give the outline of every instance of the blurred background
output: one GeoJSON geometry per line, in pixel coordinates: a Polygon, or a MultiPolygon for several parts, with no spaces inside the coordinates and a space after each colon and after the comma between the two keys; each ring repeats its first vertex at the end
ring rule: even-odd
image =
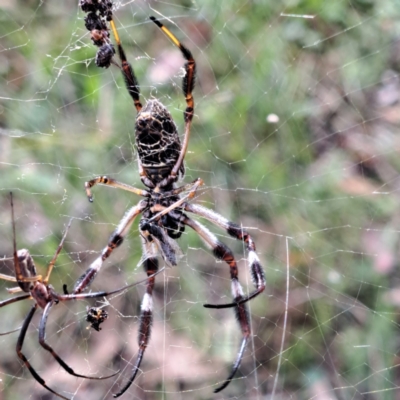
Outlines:
{"type": "MultiPolygon", "coordinates": [[[[185,183],[200,177],[206,182],[194,202],[211,208],[246,228],[252,234],[267,277],[267,291],[249,303],[253,336],[234,381],[223,392],[213,395],[213,390],[227,377],[242,338],[232,310],[205,310],[201,304],[226,302],[231,297],[228,266],[216,261],[197,236],[187,228],[179,242],[184,255],[178,267],[158,275],[154,297],[154,321],[151,340],[137,378],[123,399],[400,399],[399,319],[400,291],[399,258],[400,86],[399,3],[391,0],[324,0],[172,1],[116,1],[115,19],[127,54],[139,79],[143,100],[158,98],[168,107],[182,133],[185,102],[181,90],[184,61],[180,53],[147,17],[155,15],[191,50],[197,62],[196,108],[186,165],[185,183]]],[[[95,187],[93,205],[85,197],[84,182],[98,175],[108,175],[128,184],[142,187],[138,177],[134,130],[135,110],[116,66],[101,70],[93,64],[96,51],[85,28],[78,1],[0,0],[0,257],[12,256],[12,229],[9,192],[14,192],[17,247],[30,250],[42,274],[55,251],[70,218],[73,222],[50,280],[56,291],[73,284],[99,254],[125,212],[140,200],[136,195],[106,187],[95,187]]],[[[117,376],[101,382],[70,377],[38,343],[39,311],[33,320],[25,340],[24,353],[49,386],[70,399],[111,399],[130,375],[137,353],[138,314],[145,287],[140,285],[108,301],[78,301],[54,307],[47,325],[47,341],[77,373],[102,375],[121,369],[117,376]],[[99,333],[87,327],[86,306],[104,306],[110,315],[99,333]]],[[[0,337],[0,397],[8,400],[56,398],[35,381],[14,353],[18,332],[0,337]]],[[[136,221],[123,245],[113,253],[90,288],[94,290],[111,290],[146,277],[140,265],[141,248],[136,221]]],[[[0,333],[19,327],[33,302],[29,299],[0,309],[0,333]]],[[[244,291],[253,291],[243,244],[229,238],[225,232],[206,223],[237,254],[244,291]]],[[[10,282],[0,281],[0,300],[8,299],[10,282]]],[[[12,262],[0,262],[0,273],[13,274],[12,262]]]]}

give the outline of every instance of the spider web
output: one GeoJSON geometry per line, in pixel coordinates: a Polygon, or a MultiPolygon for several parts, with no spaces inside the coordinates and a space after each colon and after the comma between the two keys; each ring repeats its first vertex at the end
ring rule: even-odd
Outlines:
{"type": "MultiPolygon", "coordinates": [[[[193,53],[198,65],[195,115],[186,163],[185,183],[200,177],[206,182],[193,201],[214,210],[245,227],[253,237],[267,277],[267,291],[249,303],[253,336],[234,381],[222,392],[213,396],[213,390],[227,377],[240,345],[240,331],[231,309],[213,310],[202,308],[203,303],[231,301],[228,267],[215,259],[189,228],[179,241],[184,255],[177,268],[169,269],[155,279],[153,333],[138,375],[125,399],[210,399],[399,399],[400,383],[398,350],[400,289],[399,274],[399,122],[399,8],[397,2],[387,0],[241,1],[175,1],[117,1],[115,17],[125,50],[139,80],[143,100],[156,97],[167,106],[182,132],[185,101],[180,89],[184,62],[180,53],[147,18],[152,14],[160,18],[193,53]]],[[[96,175],[106,175],[141,188],[134,149],[134,109],[117,68],[101,70],[94,65],[95,48],[91,43],[77,1],[15,2],[4,0],[0,2],[0,192],[1,198],[0,255],[12,256],[12,242],[9,191],[14,193],[18,248],[28,248],[43,275],[71,218],[73,222],[50,281],[60,294],[64,283],[71,287],[101,251],[126,210],[140,200],[132,194],[100,186],[94,188],[95,202],[88,203],[82,184],[96,175]]],[[[77,301],[55,306],[47,325],[47,341],[77,373],[103,375],[120,370],[116,377],[98,382],[71,377],[38,344],[39,315],[35,316],[24,341],[24,353],[49,387],[73,399],[110,399],[128,379],[137,356],[138,319],[144,284],[105,301],[77,301]],[[87,327],[86,306],[104,306],[110,315],[99,333],[87,327]]],[[[49,399],[54,397],[37,383],[15,355],[18,332],[0,337],[0,397],[7,399],[49,399]]],[[[91,286],[92,291],[111,290],[143,279],[140,242],[136,223],[122,246],[115,251],[91,286]]],[[[244,291],[253,291],[243,244],[228,237],[227,233],[207,223],[207,227],[235,251],[244,291]]],[[[19,327],[32,304],[27,300],[0,309],[1,333],[19,327]]],[[[7,299],[10,282],[0,281],[0,299],[7,299]]],[[[12,274],[11,262],[1,262],[0,273],[12,274]]]]}

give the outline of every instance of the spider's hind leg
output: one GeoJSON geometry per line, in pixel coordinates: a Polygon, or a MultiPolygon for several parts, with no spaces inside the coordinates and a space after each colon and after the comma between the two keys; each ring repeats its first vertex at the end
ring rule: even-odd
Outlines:
{"type": "Polygon", "coordinates": [[[20,334],[18,338],[16,349],[18,357],[19,357],[28,369],[37,382],[49,391],[62,399],[69,400],[69,398],[63,396],[47,386],[44,380],[36,371],[32,366],[26,357],[22,352],[22,348],[23,346],[26,333],[34,314],[37,309],[38,305],[34,304],[25,319],[22,326],[20,334]]]}
{"type": "Polygon", "coordinates": [[[212,210],[198,205],[186,203],[185,206],[185,211],[191,212],[204,218],[223,229],[225,229],[228,234],[238,240],[243,241],[248,252],[248,260],[250,268],[251,277],[256,290],[239,300],[239,302],[234,302],[226,304],[205,304],[204,307],[209,308],[230,308],[246,302],[257,296],[265,290],[266,284],[265,274],[262,267],[256,251],[255,243],[249,233],[238,225],[234,223],[212,210]]]}
{"type": "Polygon", "coordinates": [[[244,294],[238,279],[238,268],[232,252],[226,245],[219,241],[217,239],[214,234],[198,222],[186,217],[184,221],[185,224],[195,230],[205,243],[211,247],[216,258],[224,261],[228,264],[230,269],[232,293],[234,300],[235,313],[242,333],[242,342],[237,356],[230,374],[226,380],[214,390],[215,394],[221,391],[228,386],[238,370],[251,333],[250,321],[244,294]]]}
{"type": "Polygon", "coordinates": [[[143,255],[144,259],[143,264],[148,277],[146,288],[146,292],[142,300],[140,317],[139,336],[138,340],[139,348],[137,359],[132,371],[132,373],[128,381],[122,389],[117,393],[112,395],[115,399],[127,391],[133,382],[139,370],[144,354],[146,348],[150,339],[152,322],[153,320],[153,300],[152,295],[155,282],[155,275],[158,270],[157,250],[152,242],[143,239],[143,255]]]}

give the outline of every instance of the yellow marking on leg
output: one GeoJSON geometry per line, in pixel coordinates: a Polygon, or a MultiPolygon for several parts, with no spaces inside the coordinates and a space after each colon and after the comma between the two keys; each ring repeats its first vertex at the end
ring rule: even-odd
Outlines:
{"type": "Polygon", "coordinates": [[[121,45],[121,43],[119,35],[117,29],[113,20],[111,20],[110,23],[111,29],[112,27],[113,34],[118,45],[121,45]]]}

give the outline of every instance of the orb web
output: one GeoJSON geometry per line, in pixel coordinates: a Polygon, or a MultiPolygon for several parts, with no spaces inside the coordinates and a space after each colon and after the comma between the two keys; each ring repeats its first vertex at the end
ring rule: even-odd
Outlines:
{"type": "MultiPolygon", "coordinates": [[[[213,396],[213,390],[228,376],[242,337],[232,309],[204,309],[203,303],[231,301],[229,267],[216,260],[194,232],[187,229],[179,241],[183,256],[177,268],[168,269],[156,278],[152,335],[138,376],[126,395],[131,398],[228,398],[247,399],[276,398],[337,399],[393,398],[399,392],[398,365],[399,245],[398,188],[399,72],[398,11],[390,1],[335,0],[307,2],[234,1],[227,3],[137,1],[115,2],[115,19],[128,58],[138,76],[143,102],[156,97],[168,107],[182,135],[185,102],[181,89],[184,61],[180,53],[147,18],[155,14],[192,52],[198,65],[194,95],[196,107],[186,164],[185,184],[201,176],[205,183],[193,201],[214,210],[250,231],[268,280],[265,292],[249,303],[252,337],[236,377],[224,391],[213,396]]],[[[118,68],[98,69],[94,61],[96,53],[77,3],[51,0],[37,4],[3,3],[0,10],[0,146],[1,256],[12,256],[12,237],[9,192],[14,192],[18,248],[28,248],[43,274],[71,217],[73,222],[50,282],[60,294],[64,283],[70,288],[100,252],[127,209],[140,200],[130,193],[99,186],[93,189],[94,204],[87,202],[83,183],[97,175],[106,175],[135,186],[140,186],[134,143],[134,121],[136,113],[118,68]]],[[[81,301],[55,306],[48,321],[47,340],[77,372],[99,374],[120,369],[118,376],[100,382],[70,377],[38,344],[38,315],[33,321],[24,343],[24,353],[49,386],[70,398],[109,399],[126,381],[136,360],[138,320],[145,285],[139,285],[118,296],[102,301],[81,301]],[[87,306],[107,309],[108,316],[97,333],[86,320],[87,306]]],[[[91,290],[109,290],[143,279],[140,240],[136,222],[122,246],[113,253],[92,285],[91,290]]],[[[0,337],[0,391],[4,398],[42,399],[49,395],[26,370],[14,351],[19,332],[0,337]]],[[[208,222],[204,224],[233,250],[239,263],[240,280],[246,292],[253,291],[245,246],[208,222]]],[[[0,309],[2,333],[20,326],[30,307],[30,299],[0,309]]],[[[0,281],[0,300],[8,299],[10,282],[0,281]]],[[[0,273],[12,274],[12,262],[0,262],[0,273]]]]}

